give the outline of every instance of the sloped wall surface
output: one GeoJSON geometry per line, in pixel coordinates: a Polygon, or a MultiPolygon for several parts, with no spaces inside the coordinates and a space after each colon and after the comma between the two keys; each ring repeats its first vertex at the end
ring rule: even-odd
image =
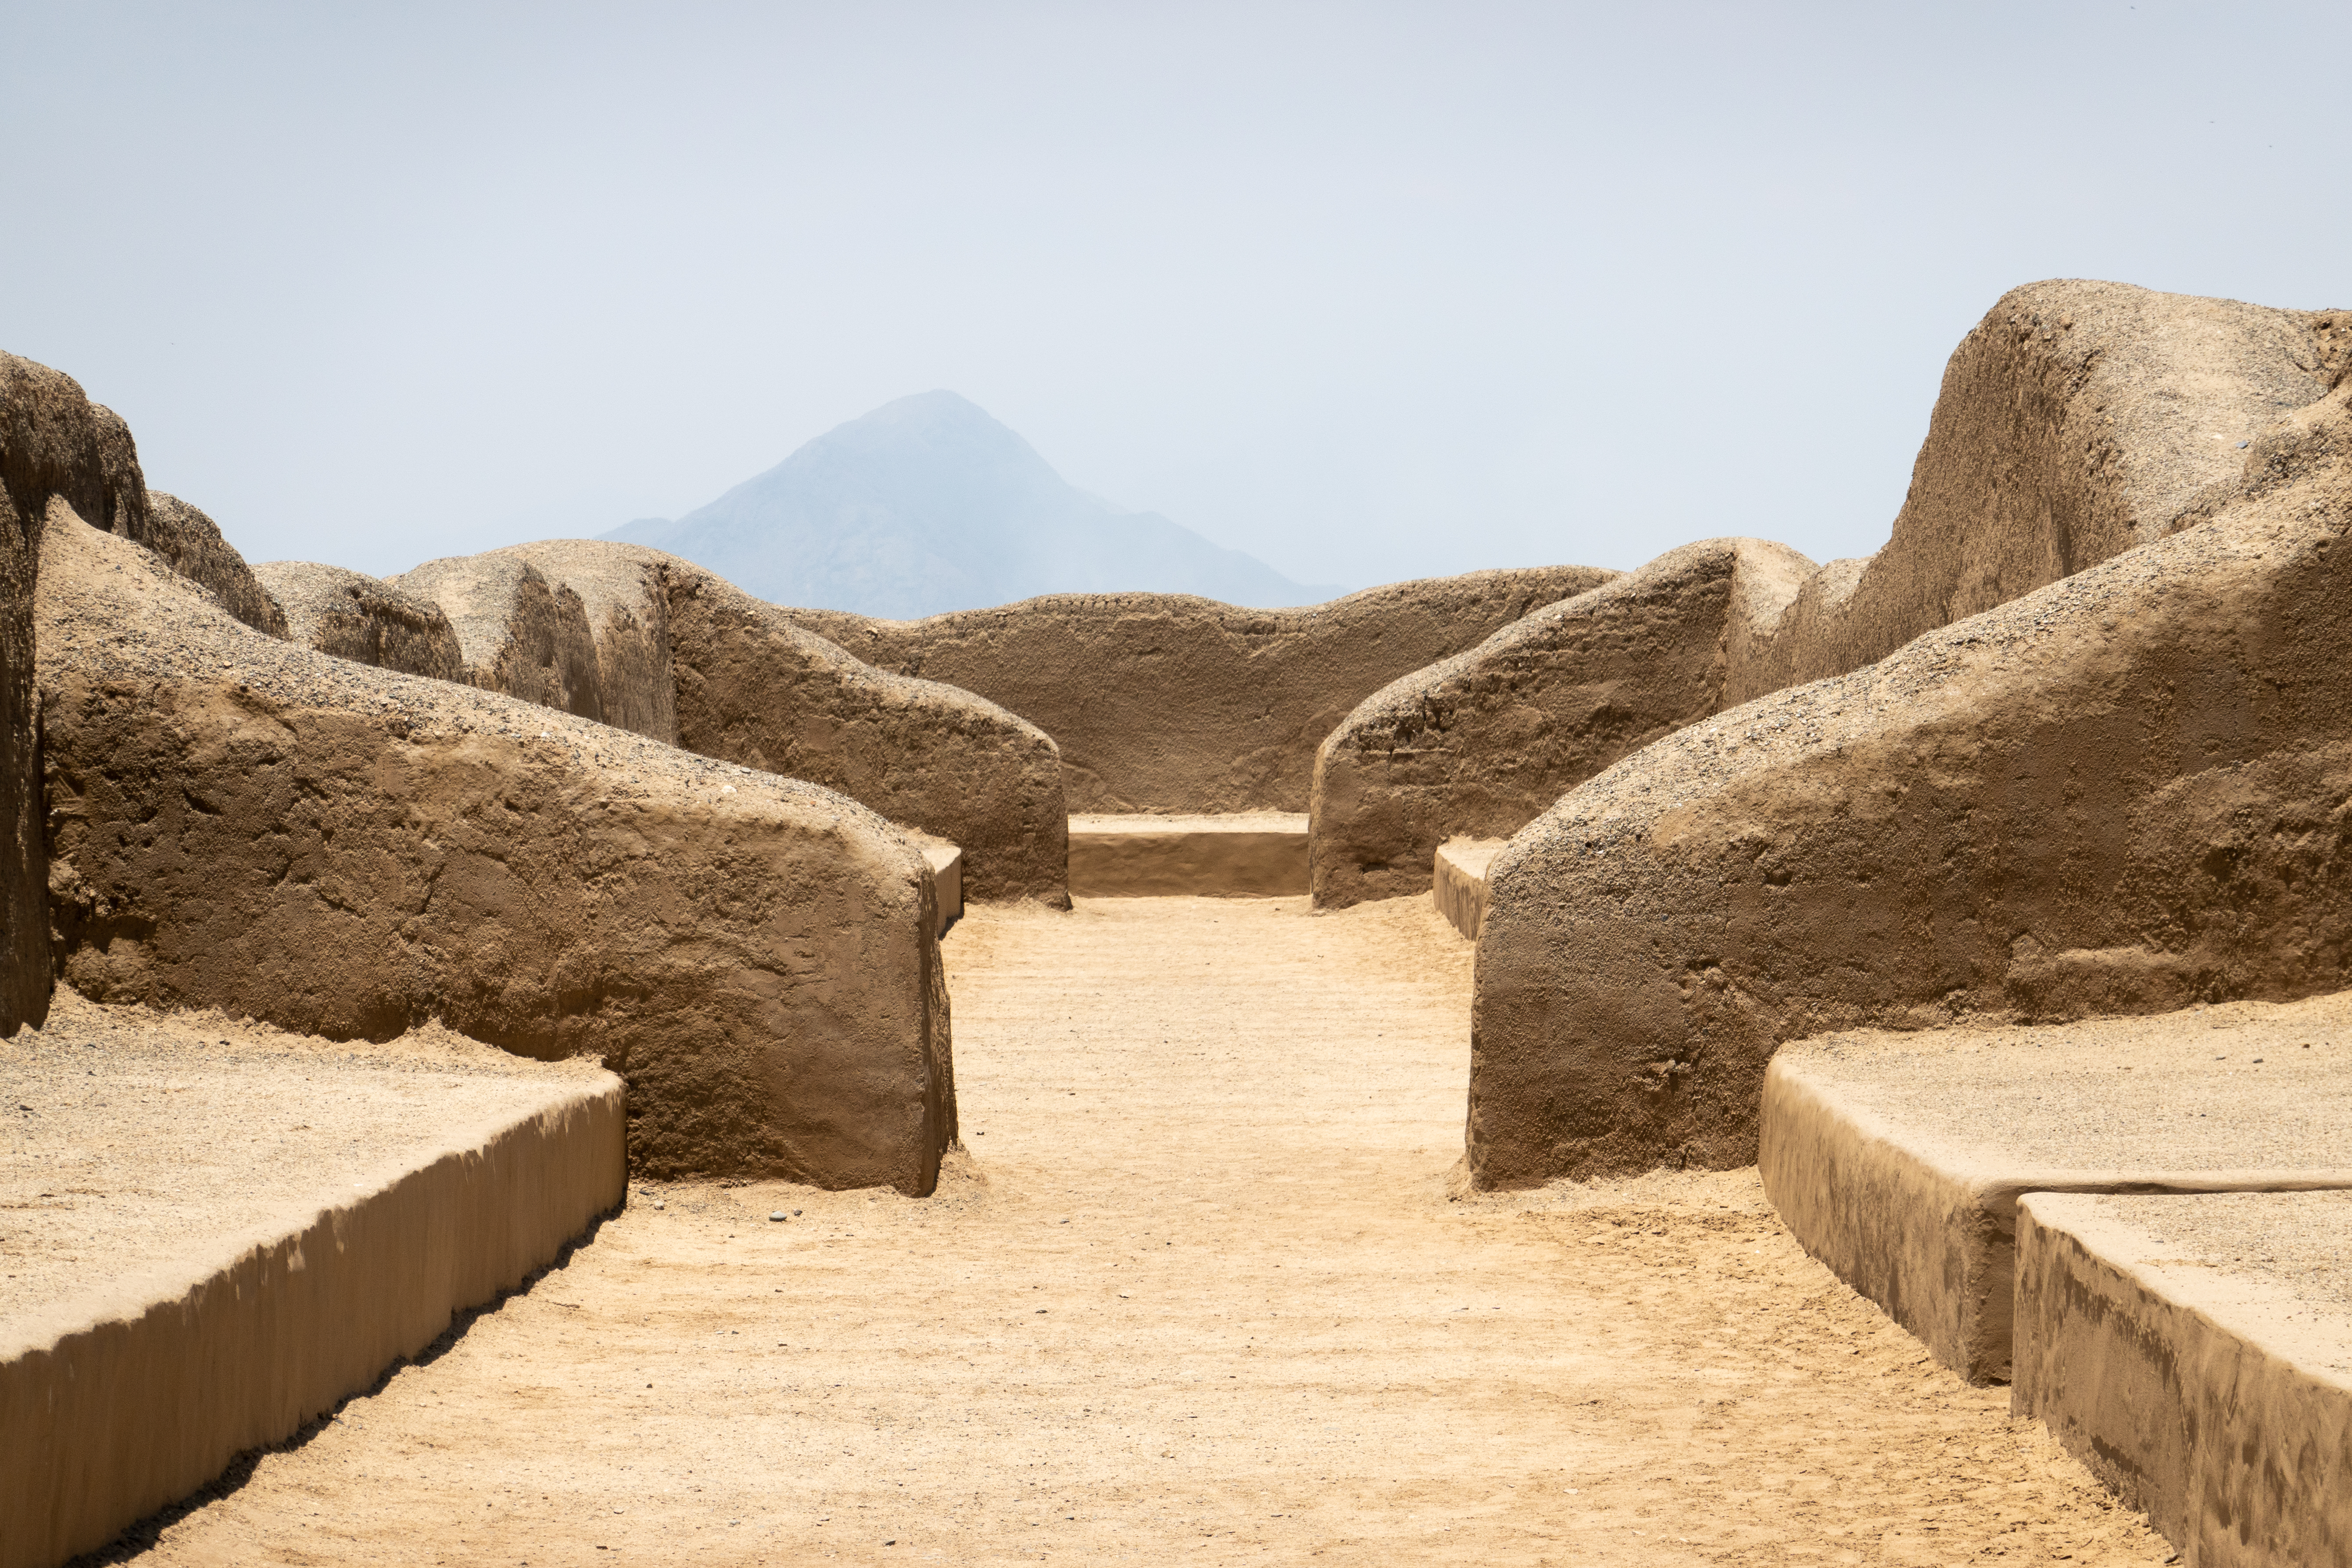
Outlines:
{"type": "Polygon", "coordinates": [[[2209,520],[1913,642],[1874,666],[1761,699],[1663,739],[1567,795],[1494,860],[1478,957],[1468,1143],[1474,1180],[1503,1187],[1671,1163],[1728,1167],[1752,1162],[1764,1064],[1780,1041],[1859,1025],[1914,1026],[1964,1017],[2048,1019],[2174,1008],[2200,998],[2293,997],[2352,984],[2352,867],[2340,829],[2352,790],[2352,417],[2339,391],[2252,437],[2232,489],[2201,500],[2209,520]]]}
{"type": "Polygon", "coordinates": [[[1889,542],[1867,561],[1832,562],[1805,590],[1726,691],[1726,705],[1866,665],[1926,632],[1981,612],[2177,530],[2232,485],[2249,443],[2281,418],[2323,396],[2344,373],[2352,346],[2352,312],[2284,310],[2092,280],[2056,279],[2022,286],[2003,296],[1953,352],[1889,542]]]}
{"type": "Polygon", "coordinates": [[[1034,899],[1057,907],[1067,906],[1068,820],[1059,751],[1039,727],[969,691],[873,668],[793,622],[785,613],[682,561],[660,556],[674,654],[681,744],[698,752],[825,784],[863,802],[890,818],[961,847],[966,896],[985,900],[1034,899]]]}
{"type": "Polygon", "coordinates": [[[405,594],[438,605],[457,635],[466,680],[478,687],[603,723],[606,703],[595,642],[579,594],[550,580],[525,559],[499,552],[432,561],[386,581],[405,594]]]}
{"type": "Polygon", "coordinates": [[[465,681],[466,669],[457,633],[439,605],[364,574],[314,563],[281,561],[256,566],[255,574],[286,617],[288,639],[317,651],[387,669],[444,680],[465,681]]]}
{"type": "Polygon", "coordinates": [[[1299,610],[1251,610],[1181,595],[1055,595],[997,607],[895,623],[818,609],[788,609],[788,617],[872,665],[976,692],[1040,727],[1059,746],[1070,810],[1087,812],[1306,811],[1318,744],[1360,701],[1392,679],[1475,645],[1537,607],[1580,594],[1619,574],[1595,568],[1567,566],[1493,572],[1392,584],[1299,610]]]}
{"type": "Polygon", "coordinates": [[[145,549],[77,525],[60,501],[45,536],[38,630],[57,960],[63,979],[94,999],[171,1007],[212,1005],[314,1035],[384,1039],[427,1017],[522,1055],[596,1057],[627,1080],[631,1165],[646,1173],[739,1174],[928,1193],[955,1123],[948,1013],[923,860],[885,820],[830,790],[750,773],[494,693],[378,670],[254,634],[186,586],[145,549]]]}
{"type": "Polygon", "coordinates": [[[1508,837],[1570,788],[1650,742],[1717,710],[1733,673],[1814,568],[1801,554],[1765,541],[1727,539],[1688,544],[1591,591],[1536,610],[1465,652],[1395,680],[1362,701],[1319,745],[1310,809],[1311,879],[1316,903],[1328,907],[1426,891],[1437,847],[1449,837],[1508,837]]]}
{"type": "Polygon", "coordinates": [[[472,643],[467,667],[475,683],[591,716],[710,757],[835,788],[896,822],[957,844],[963,851],[967,894],[977,899],[1033,898],[1066,906],[1067,836],[1058,752],[1041,730],[971,692],[872,668],[763,603],[688,563],[645,547],[599,541],[552,541],[427,563],[398,580],[464,606],[454,614],[472,643]]]}

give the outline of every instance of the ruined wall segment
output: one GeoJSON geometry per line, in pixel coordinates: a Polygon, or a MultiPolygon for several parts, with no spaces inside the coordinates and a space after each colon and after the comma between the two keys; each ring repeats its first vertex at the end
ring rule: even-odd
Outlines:
{"type": "Polygon", "coordinates": [[[1535,610],[1473,648],[1393,681],[1360,703],[1322,742],[1316,758],[1309,835],[1313,899],[1325,908],[1427,891],[1437,846],[1449,837],[1507,838],[1582,781],[1652,741],[1717,710],[1733,671],[1769,633],[1814,564],[1787,547],[1757,540],[1722,539],[1685,545],[1590,592],[1535,610]]]}
{"type": "Polygon", "coordinates": [[[581,596],[519,557],[494,552],[432,561],[387,580],[394,588],[438,605],[457,633],[467,683],[602,723],[605,708],[600,660],[581,596]]]}
{"type": "Polygon", "coordinates": [[[591,541],[551,541],[515,546],[490,552],[489,558],[521,562],[550,583],[577,597],[594,649],[603,721],[672,745],[679,743],[676,690],[663,573],[667,558],[650,552],[591,541]]]}
{"type": "Polygon", "coordinates": [[[100,416],[70,377],[16,356],[0,353],[0,1036],[46,1018],[51,983],[47,959],[47,859],[40,807],[41,782],[34,615],[41,545],[54,500],[79,505],[101,518],[130,503],[125,490],[135,486],[135,474],[110,465],[100,416]]]}
{"type": "Polygon", "coordinates": [[[1066,906],[1067,826],[1057,750],[1043,731],[971,692],[875,668],[709,573],[662,552],[607,541],[552,541],[432,563],[397,580],[457,601],[459,630],[473,640],[465,668],[473,683],[574,710],[703,755],[834,788],[899,824],[960,846],[968,896],[986,900],[1031,898],[1066,906]]]}
{"type": "Polygon", "coordinates": [[[1468,1144],[1473,1179],[1493,1188],[1677,1163],[1725,1167],[1753,1162],[1763,1069],[1780,1042],[1840,1028],[2161,1011],[2202,999],[2287,999],[2352,985],[2352,860],[2336,828],[2352,781],[2352,410],[2340,391],[2252,437],[2233,493],[2205,500],[2210,520],[1924,637],[1867,668],[1764,698],[1663,739],[1566,795],[1494,860],[1478,956],[1468,1144]]]}
{"type": "Polygon", "coordinates": [[[683,561],[632,546],[603,543],[593,548],[657,562],[666,591],[681,744],[692,751],[835,788],[893,820],[961,847],[966,896],[982,900],[1032,899],[1066,909],[1068,902],[1068,817],[1059,750],[1039,727],[969,691],[873,668],[793,622],[786,613],[683,561]]]}
{"type": "Polygon", "coordinates": [[[439,605],[364,574],[314,563],[287,561],[263,563],[254,571],[286,618],[288,639],[317,651],[383,668],[443,680],[465,681],[466,669],[457,633],[439,605]]]}
{"type": "Polygon", "coordinates": [[[221,606],[243,624],[275,637],[289,636],[286,616],[257,573],[226,540],[215,521],[196,507],[163,491],[149,489],[143,524],[116,531],[153,551],[163,563],[180,575],[211,591],[221,606]]]}
{"type": "Polygon", "coordinates": [[[2250,442],[2282,417],[2323,397],[2343,374],[2352,348],[2352,312],[2282,310],[2097,281],[2062,279],[2022,286],[2001,298],[1951,354],[1906,499],[1886,545],[1865,562],[1832,562],[1725,694],[1727,706],[1791,685],[1856,669],[1928,631],[1979,613],[2166,534],[2200,515],[2214,486],[2229,488],[2250,442]]]}
{"type": "Polygon", "coordinates": [[[955,1125],[948,1013],[922,859],[887,822],[848,799],[804,783],[763,776],[490,692],[379,670],[251,633],[134,545],[77,526],[61,504],[44,538],[37,640],[46,734],[56,961],[62,979],[96,1000],[170,1007],[214,1006],[310,1034],[384,1040],[429,1017],[524,1056],[595,1056],[627,1080],[631,1165],[646,1174],[734,1174],[928,1193],[955,1125]]]}
{"type": "Polygon", "coordinates": [[[1059,745],[1069,809],[1086,812],[1301,812],[1307,808],[1317,745],[1360,701],[1394,679],[1469,647],[1537,607],[1580,594],[1619,574],[1596,568],[1568,566],[1492,572],[1391,584],[1298,610],[1250,610],[1184,595],[1056,595],[902,623],[808,608],[785,611],[790,619],[879,668],[971,690],[1034,723],[1059,745]]]}

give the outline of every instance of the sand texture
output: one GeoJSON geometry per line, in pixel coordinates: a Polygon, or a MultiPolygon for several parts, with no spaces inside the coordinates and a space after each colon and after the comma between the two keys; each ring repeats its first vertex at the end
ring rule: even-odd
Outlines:
{"type": "Polygon", "coordinates": [[[1448,837],[1509,837],[1571,788],[1650,742],[1721,709],[1733,669],[1776,622],[1813,564],[1788,547],[1753,539],[1720,539],[1685,545],[1595,589],[1532,612],[1468,650],[1394,680],[1363,700],[1318,745],[1311,803],[1314,899],[1324,907],[1421,893],[1430,888],[1435,847],[1448,837]]]}
{"type": "Polygon", "coordinates": [[[1360,700],[1395,679],[1469,647],[1536,608],[1584,592],[1619,575],[1601,569],[1563,566],[1482,573],[1391,584],[1303,609],[1252,610],[1180,594],[1058,595],[899,623],[818,609],[790,609],[790,617],[875,666],[975,691],[1039,726],[1059,746],[1069,810],[1086,813],[1307,811],[1317,746],[1360,700]]]}
{"type": "Polygon", "coordinates": [[[627,1079],[632,1167],[667,1173],[792,1175],[821,1184],[928,1190],[954,1127],[951,1057],[926,864],[901,835],[863,806],[816,786],[731,767],[503,695],[371,668],[255,634],[185,587],[142,547],[87,528],[55,499],[44,540],[39,637],[49,819],[51,910],[62,978],[92,998],[173,1008],[213,1006],[327,1037],[387,1039],[431,1018],[525,1056],[595,1058],[627,1079]]]}
{"type": "Polygon", "coordinates": [[[782,1186],[644,1185],[588,1247],[286,1450],[264,1454],[108,1554],[139,1563],[1027,1562],[1662,1564],[2050,1563],[2156,1565],[2168,1550],[1997,1393],[1967,1388],[1793,1247],[1765,1209],[1753,1173],[1652,1175],[1625,1184],[1448,1200],[1458,1144],[1471,951],[1423,899],[1316,915],[1299,900],[1084,900],[1066,916],[1027,905],[975,907],[946,944],[956,994],[966,1142],[929,1201],[782,1186]]]}
{"type": "Polygon", "coordinates": [[[2352,984],[2351,862],[2330,823],[2352,779],[2352,408],[2340,390],[2253,438],[2233,489],[2203,522],[1917,640],[1865,669],[1760,699],[1671,734],[1568,794],[1494,860],[1480,946],[1468,1147],[1478,1181],[1502,1187],[1670,1163],[1727,1168],[1753,1161],[1765,1065],[1780,1043],[1842,1029],[2168,1011],[2202,1000],[2288,999],[2352,984]]]}

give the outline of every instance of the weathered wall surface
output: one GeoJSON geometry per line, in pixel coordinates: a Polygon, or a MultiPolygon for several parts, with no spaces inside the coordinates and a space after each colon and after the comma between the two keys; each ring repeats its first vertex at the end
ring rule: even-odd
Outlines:
{"type": "Polygon", "coordinates": [[[1181,595],[1055,595],[908,622],[879,621],[840,612],[792,608],[790,618],[877,667],[975,691],[1039,726],[1059,745],[1070,810],[1090,812],[1306,811],[1317,745],[1355,705],[1392,679],[1473,646],[1535,608],[1591,589],[1617,573],[1567,566],[1482,573],[1378,587],[1302,610],[1251,610],[1181,595]]]}
{"type": "Polygon", "coordinates": [[[315,650],[378,668],[444,680],[464,681],[467,673],[456,631],[438,605],[362,573],[312,563],[284,561],[257,565],[254,574],[284,615],[289,640],[315,650]]]}
{"type": "Polygon", "coordinates": [[[796,624],[783,612],[682,561],[630,546],[609,544],[595,548],[657,562],[667,598],[680,743],[690,751],[824,784],[899,822],[961,847],[965,895],[984,900],[1027,898],[1067,907],[1068,834],[1060,753],[1040,728],[968,691],[872,668],[796,624]]]}
{"type": "Polygon", "coordinates": [[[432,563],[403,576],[402,585],[445,595],[471,645],[467,663],[474,683],[572,710],[709,756],[836,789],[894,821],[961,847],[967,894],[977,899],[1032,898],[1066,905],[1066,821],[1058,752],[1037,727],[967,691],[875,668],[709,573],[664,552],[610,542],[559,540],[432,563]]]}
{"type": "Polygon", "coordinates": [[[548,578],[524,559],[498,552],[434,560],[385,581],[403,592],[439,605],[457,633],[467,682],[602,723],[604,706],[597,649],[580,595],[548,578]]]}
{"type": "Polygon", "coordinates": [[[47,947],[47,858],[43,835],[34,615],[41,542],[53,500],[60,498],[102,518],[124,504],[137,476],[108,464],[100,416],[69,377],[15,356],[0,353],[0,1036],[46,1018],[51,983],[47,947]]]}
{"type": "Polygon", "coordinates": [[[2343,374],[2352,345],[2352,312],[2280,310],[2095,281],[2065,279],[2028,284],[2006,294],[1960,343],[1949,361],[1907,494],[1887,544],[1867,561],[1831,563],[1727,690],[1727,705],[1871,663],[1926,632],[1981,612],[2168,533],[2200,514],[2211,487],[2232,481],[2248,443],[2283,416],[2322,397],[2343,374]]]}
{"type": "Polygon", "coordinates": [[[1753,1162],[1763,1068],[1781,1041],[1860,1025],[1914,1026],[1969,1016],[2048,1019],[2169,1009],[2209,996],[2280,999],[2352,985],[2352,857],[2340,828],[2352,799],[2352,414],[2338,392],[2253,437],[2235,495],[2208,501],[2212,519],[1923,638],[1868,668],[1766,698],[1668,736],[1566,795],[1495,859],[1478,960],[1468,1142],[1474,1179],[1502,1187],[1675,1163],[1727,1167],[1753,1162]]]}
{"type": "Polygon", "coordinates": [[[1570,789],[1650,742],[1717,710],[1733,673],[1771,627],[1814,565],[1793,551],[1764,541],[1727,539],[1688,544],[1588,593],[1533,611],[1469,650],[1392,681],[1358,705],[1321,743],[1315,761],[1310,855],[1314,901],[1328,908],[1427,891],[1436,847],[1449,837],[1508,837],[1570,789]]]}
{"type": "Polygon", "coordinates": [[[2042,1420],[2076,1458],[2175,1545],[2189,1568],[2301,1568],[2352,1563],[2352,1378],[2347,1378],[2343,1294],[2330,1266],[2352,1239],[2343,1194],[2235,1194],[2196,1198],[2035,1194],[2021,1201],[2017,1242],[2018,1363],[2011,1413],[2042,1420]]]}
{"type": "Polygon", "coordinates": [[[248,626],[277,637],[289,635],[286,616],[255,571],[226,540],[215,521],[197,508],[168,493],[148,489],[143,523],[115,531],[151,549],[178,574],[210,590],[224,609],[248,626]]]}
{"type": "Polygon", "coordinates": [[[521,1055],[594,1055],[628,1082],[631,1163],[646,1173],[729,1173],[928,1192],[955,1126],[947,1008],[921,858],[880,817],[832,792],[725,765],[498,695],[368,668],[252,634],[187,588],[142,549],[53,519],[44,542],[38,632],[57,962],[64,980],[100,1001],[221,1008],[328,1037],[386,1038],[427,1017],[521,1055]]]}
{"type": "Polygon", "coordinates": [[[595,654],[601,721],[672,745],[678,744],[678,723],[664,572],[670,559],[650,551],[593,541],[551,541],[509,547],[474,560],[520,561],[578,601],[595,654]]]}

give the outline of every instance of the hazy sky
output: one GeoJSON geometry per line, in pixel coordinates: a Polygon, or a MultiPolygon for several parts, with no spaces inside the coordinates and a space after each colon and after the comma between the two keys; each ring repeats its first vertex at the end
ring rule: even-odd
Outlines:
{"type": "Polygon", "coordinates": [[[1827,560],[1884,542],[1950,348],[2008,286],[2087,275],[2288,306],[2352,306],[2336,8],[2243,5],[378,5],[5,3],[0,85],[7,116],[0,346],[64,369],[131,422],[150,482],[204,506],[252,559],[301,556],[390,573],[425,558],[685,511],[779,460],[805,439],[897,395],[952,387],[1024,434],[1073,483],[1254,552],[1295,578],[1356,584],[1492,565],[1573,561],[1627,567],[1691,537],[1759,533],[1827,560]]]}

